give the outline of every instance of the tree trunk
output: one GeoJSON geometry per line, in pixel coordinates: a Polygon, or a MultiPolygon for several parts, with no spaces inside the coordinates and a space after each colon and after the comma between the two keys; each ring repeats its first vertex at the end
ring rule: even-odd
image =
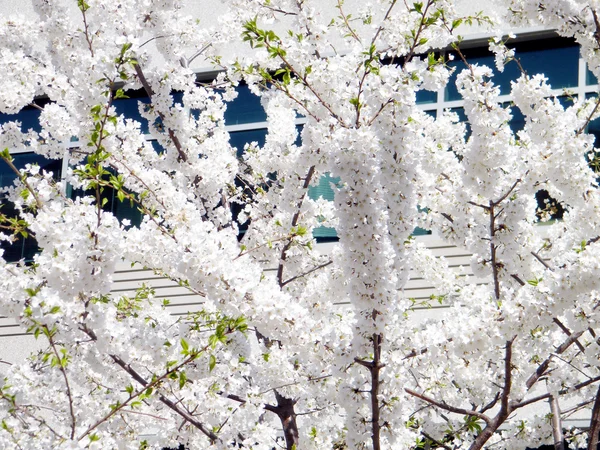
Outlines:
{"type": "Polygon", "coordinates": [[[378,397],[379,387],[380,383],[379,374],[382,367],[381,362],[381,348],[382,338],[381,334],[373,334],[373,340],[374,356],[370,370],[371,372],[371,392],[372,428],[372,438],[373,450],[380,450],[380,407],[378,397]]]}
{"type": "Polygon", "coordinates": [[[286,444],[286,450],[298,450],[299,434],[296,419],[296,414],[294,408],[296,401],[281,395],[276,391],[274,391],[277,402],[277,406],[269,409],[277,414],[281,422],[286,444]]]}
{"type": "Polygon", "coordinates": [[[551,396],[549,400],[552,416],[552,423],[554,443],[554,450],[565,450],[564,443],[564,439],[562,429],[561,415],[558,400],[555,396],[551,396]]]}
{"type": "Polygon", "coordinates": [[[592,416],[590,422],[588,441],[588,450],[596,450],[598,445],[600,429],[600,386],[597,392],[592,411],[592,416]]]}

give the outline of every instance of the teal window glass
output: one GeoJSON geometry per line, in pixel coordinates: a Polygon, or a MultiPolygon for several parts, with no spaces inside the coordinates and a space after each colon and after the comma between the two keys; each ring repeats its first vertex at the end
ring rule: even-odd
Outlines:
{"type": "Polygon", "coordinates": [[[438,96],[437,92],[429,91],[425,90],[421,90],[416,92],[416,103],[419,104],[426,104],[433,103],[437,102],[437,98],[438,96]]]}
{"type": "MultiPolygon", "coordinates": [[[[24,237],[18,235],[13,243],[9,243],[5,241],[0,241],[0,248],[4,250],[4,259],[9,262],[15,262],[20,260],[31,261],[38,250],[38,246],[36,241],[32,236],[24,237]]],[[[12,155],[13,163],[18,169],[22,169],[28,164],[34,164],[39,166],[41,171],[52,172],[54,180],[59,180],[61,176],[62,164],[62,160],[49,160],[40,155],[32,153],[19,153],[12,155]]],[[[0,161],[0,187],[4,187],[12,185],[17,176],[12,170],[4,161],[0,161]]],[[[0,193],[0,212],[9,217],[16,217],[18,214],[11,202],[7,201],[4,195],[0,193]]]]}
{"type": "Polygon", "coordinates": [[[150,108],[150,101],[144,90],[140,89],[135,91],[131,90],[124,92],[130,98],[124,99],[118,99],[114,100],[113,105],[115,107],[117,115],[122,115],[127,119],[131,119],[137,121],[141,124],[141,131],[147,134],[149,131],[148,121],[142,117],[139,111],[139,103],[143,104],[142,108],[150,108]]]}
{"type": "Polygon", "coordinates": [[[230,145],[236,149],[237,155],[240,158],[243,154],[245,145],[253,142],[257,142],[259,146],[264,146],[266,137],[267,131],[266,129],[255,129],[253,130],[246,130],[242,131],[230,132],[230,145]]]}
{"type": "MultiPolygon", "coordinates": [[[[535,41],[516,44],[516,57],[520,60],[521,64],[528,75],[543,74],[548,78],[548,83],[555,89],[576,87],[578,83],[579,46],[573,41],[559,38],[552,38],[541,41],[535,41]]],[[[509,94],[510,81],[518,78],[521,74],[515,62],[511,62],[506,65],[503,78],[502,93],[509,94]]]]}
{"type": "MultiPolygon", "coordinates": [[[[459,93],[456,84],[457,75],[464,70],[468,68],[467,67],[458,55],[454,54],[454,59],[446,64],[450,67],[455,69],[449,80],[445,90],[444,97],[445,101],[453,101],[462,100],[462,97],[459,93]]],[[[494,57],[486,50],[478,49],[464,53],[468,62],[473,65],[485,65],[489,67],[494,67],[494,57]]]]}
{"type": "Polygon", "coordinates": [[[464,123],[466,128],[466,133],[465,138],[467,139],[470,137],[471,133],[471,128],[468,119],[464,110],[464,108],[460,107],[456,107],[458,108],[454,108],[450,109],[450,111],[456,113],[460,122],[464,123]]]}
{"type": "Polygon", "coordinates": [[[242,85],[242,84],[237,87],[238,96],[232,101],[227,104],[227,108],[225,112],[225,124],[230,125],[245,124],[266,121],[266,114],[261,104],[259,97],[251,93],[247,85],[242,85]]]}
{"type": "MultiPolygon", "coordinates": [[[[515,48],[517,58],[528,75],[543,74],[548,78],[548,83],[555,89],[576,87],[578,83],[579,46],[574,41],[561,38],[549,38],[549,39],[518,43],[510,47],[515,48]]],[[[494,76],[492,81],[500,87],[501,94],[510,94],[510,82],[520,77],[521,73],[516,61],[509,62],[501,73],[495,68],[494,55],[486,48],[466,50],[463,53],[470,64],[485,65],[492,69],[494,76]]],[[[455,53],[454,58],[448,65],[456,69],[450,79],[445,91],[445,101],[462,100],[456,86],[456,75],[467,67],[455,53]]]]}
{"type": "MultiPolygon", "coordinates": [[[[588,124],[586,131],[595,137],[595,147],[600,146],[600,119],[595,119],[588,124]]],[[[586,155],[589,166],[598,174],[600,174],[600,152],[594,151],[586,155]]],[[[594,94],[588,94],[586,98],[594,98],[597,96],[594,94]]]]}
{"type": "Polygon", "coordinates": [[[594,85],[598,84],[598,80],[591,70],[590,72],[589,68],[586,68],[586,85],[594,85]]]}
{"type": "Polygon", "coordinates": [[[515,106],[511,104],[504,104],[505,107],[510,106],[510,112],[512,116],[511,121],[510,119],[509,125],[513,133],[517,134],[516,133],[524,128],[525,124],[525,118],[520,109],[515,106]]]}
{"type": "MultiPolygon", "coordinates": [[[[331,177],[330,174],[326,174],[322,177],[321,177],[318,184],[313,186],[310,186],[308,190],[308,195],[311,199],[316,200],[322,197],[326,200],[333,201],[335,194],[331,184],[336,185],[340,182],[340,177],[331,177]]],[[[313,230],[313,235],[318,241],[325,240],[337,240],[337,234],[335,229],[331,227],[320,226],[313,230]]]]}
{"type": "Polygon", "coordinates": [[[549,211],[549,220],[551,221],[558,220],[562,219],[564,212],[563,206],[554,199],[549,194],[546,190],[540,190],[536,192],[535,196],[537,204],[538,205],[536,215],[538,216],[538,220],[541,220],[544,211],[549,211]]]}
{"type": "MultiPolygon", "coordinates": [[[[21,131],[25,132],[32,130],[39,132],[41,131],[41,127],[39,121],[41,111],[38,109],[31,106],[27,106],[16,114],[10,114],[0,113],[0,124],[12,121],[17,121],[21,122],[21,131]]],[[[46,100],[39,100],[35,102],[39,106],[43,106],[49,102],[46,100]]]]}
{"type": "MultiPolygon", "coordinates": [[[[104,211],[111,212],[115,217],[121,221],[124,219],[130,220],[132,226],[140,226],[143,216],[136,203],[131,204],[130,200],[126,198],[122,201],[118,200],[117,191],[111,187],[101,186],[100,199],[103,204],[102,208],[104,211]]],[[[90,195],[95,196],[95,189],[81,190],[83,189],[71,189],[69,195],[73,199],[86,195],[90,195]]],[[[109,172],[113,173],[112,169],[109,169],[109,172]]],[[[104,177],[108,180],[108,175],[104,177]]]]}

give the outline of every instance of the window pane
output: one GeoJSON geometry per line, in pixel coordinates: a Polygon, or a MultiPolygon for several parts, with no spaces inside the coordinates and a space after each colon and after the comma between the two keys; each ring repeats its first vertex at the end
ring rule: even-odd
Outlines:
{"type": "MultiPolygon", "coordinates": [[[[449,80],[445,90],[445,94],[444,97],[446,101],[451,101],[462,100],[462,96],[458,92],[456,84],[457,75],[467,68],[467,67],[457,54],[454,54],[454,60],[449,62],[448,66],[455,69],[449,80]]],[[[494,58],[488,50],[484,48],[485,49],[479,49],[463,52],[469,64],[474,65],[476,64],[480,66],[484,65],[494,69],[494,58]]],[[[495,84],[499,82],[494,79],[495,84]]]]}
{"type": "Polygon", "coordinates": [[[32,129],[37,132],[41,131],[41,127],[39,123],[39,118],[41,111],[35,108],[31,107],[26,107],[16,114],[10,114],[0,113],[0,124],[5,123],[11,121],[21,121],[21,131],[26,132],[32,129]]]}
{"type": "MultiPolygon", "coordinates": [[[[554,89],[558,89],[576,87],[578,83],[579,46],[570,40],[555,38],[539,41],[523,43],[516,46],[516,57],[520,60],[521,64],[528,75],[543,74],[548,78],[548,82],[554,89]]],[[[520,77],[520,72],[516,63],[512,62],[506,65],[505,71],[511,80],[520,77]]],[[[503,93],[509,93],[509,85],[505,85],[503,93]]]]}
{"type": "Polygon", "coordinates": [[[425,90],[421,90],[416,92],[416,103],[418,104],[422,104],[433,103],[437,102],[437,96],[438,96],[437,92],[434,92],[425,90]]]}
{"type": "MultiPolygon", "coordinates": [[[[25,238],[18,235],[12,244],[5,241],[0,242],[0,246],[4,251],[4,259],[9,262],[15,262],[22,259],[30,261],[38,250],[38,245],[34,238],[30,237],[25,238]]],[[[41,171],[52,172],[54,180],[59,180],[61,176],[62,160],[49,160],[39,155],[32,153],[20,153],[12,155],[13,159],[13,163],[18,169],[22,169],[28,164],[35,164],[39,166],[41,171]]],[[[4,161],[0,161],[0,187],[12,185],[17,176],[4,161]]],[[[12,204],[6,200],[3,196],[0,196],[0,212],[9,217],[16,217],[17,213],[12,204]]]]}
{"type": "MultiPolygon", "coordinates": [[[[140,122],[141,126],[141,131],[146,134],[149,133],[148,121],[142,117],[139,111],[139,103],[146,105],[151,103],[144,90],[140,89],[141,90],[127,91],[124,93],[131,98],[125,99],[116,99],[113,104],[118,115],[122,115],[127,119],[131,119],[140,122]]],[[[141,106],[144,108],[149,108],[149,106],[141,106]]]]}
{"type": "MultiPolygon", "coordinates": [[[[139,211],[136,202],[132,205],[129,199],[125,198],[124,201],[120,201],[117,195],[117,191],[113,188],[104,186],[100,195],[101,201],[107,201],[102,208],[104,211],[111,212],[120,222],[124,219],[130,220],[132,226],[140,226],[142,218],[142,213],[139,211]]],[[[69,193],[69,197],[73,199],[87,195],[95,196],[95,190],[93,189],[84,190],[80,189],[71,189],[69,193]]],[[[109,169],[109,172],[114,173],[113,169],[109,169]]],[[[102,178],[108,179],[108,175],[102,178]]]]}
{"type": "Polygon", "coordinates": [[[590,68],[586,68],[586,84],[589,85],[594,85],[598,84],[598,80],[594,74],[588,69],[590,68]]]}
{"type": "Polygon", "coordinates": [[[244,151],[244,146],[252,142],[257,142],[259,146],[264,146],[266,137],[267,131],[266,129],[258,129],[254,130],[248,130],[232,132],[230,134],[230,142],[231,146],[237,149],[237,156],[241,157],[244,151]]]}
{"type": "MultiPolygon", "coordinates": [[[[337,185],[340,181],[340,177],[332,177],[328,174],[326,174],[320,178],[318,185],[309,187],[308,192],[308,196],[315,201],[321,197],[329,201],[333,201],[335,193],[331,186],[332,184],[337,185]]],[[[321,226],[313,229],[313,237],[317,239],[318,243],[322,239],[326,239],[337,238],[337,234],[334,228],[330,227],[321,226]]]]}
{"type": "Polygon", "coordinates": [[[227,104],[227,108],[225,112],[225,125],[248,124],[246,123],[262,122],[266,121],[266,114],[260,102],[260,98],[250,92],[248,86],[244,85],[239,85],[237,89],[238,95],[235,99],[227,104]]]}
{"type": "MultiPolygon", "coordinates": [[[[579,46],[571,40],[556,38],[547,38],[549,39],[518,43],[510,47],[516,50],[516,57],[525,71],[528,75],[543,74],[548,78],[548,83],[555,89],[576,87],[578,83],[579,46]]],[[[486,48],[466,50],[463,53],[470,64],[485,65],[492,69],[494,75],[493,82],[500,87],[501,94],[505,95],[510,94],[510,82],[516,80],[521,76],[521,72],[516,62],[512,61],[507,64],[501,74],[496,68],[493,54],[486,48]]],[[[455,84],[457,74],[467,68],[458,55],[454,55],[454,60],[449,63],[450,68],[455,66],[456,70],[450,79],[445,92],[445,101],[452,101],[461,99],[455,84]]]]}

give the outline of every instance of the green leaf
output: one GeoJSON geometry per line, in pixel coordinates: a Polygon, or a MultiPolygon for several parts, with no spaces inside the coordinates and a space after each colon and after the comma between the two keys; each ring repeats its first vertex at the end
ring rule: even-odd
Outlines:
{"type": "Polygon", "coordinates": [[[9,152],[9,150],[10,149],[6,148],[0,152],[0,157],[8,161],[12,161],[12,158],[9,152]]]}
{"type": "Polygon", "coordinates": [[[179,374],[179,387],[181,390],[184,386],[187,380],[187,376],[185,372],[186,371],[180,371],[179,374]]]}
{"type": "Polygon", "coordinates": [[[216,365],[216,358],[212,353],[209,357],[209,371],[212,372],[216,365]]]}
{"type": "Polygon", "coordinates": [[[117,90],[114,95],[114,98],[117,99],[129,99],[130,97],[125,94],[123,90],[124,89],[117,89],[117,90]]]}
{"type": "Polygon", "coordinates": [[[180,342],[182,349],[181,353],[184,355],[190,354],[189,353],[189,345],[185,339],[183,338],[181,338],[180,342]]]}

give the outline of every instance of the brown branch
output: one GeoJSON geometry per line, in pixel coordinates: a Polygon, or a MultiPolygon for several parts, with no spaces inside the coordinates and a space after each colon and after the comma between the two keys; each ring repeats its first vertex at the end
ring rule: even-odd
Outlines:
{"type": "MultiPolygon", "coordinates": [[[[339,115],[335,113],[332,106],[324,100],[320,94],[315,89],[307,80],[307,76],[300,73],[294,67],[287,59],[284,54],[278,51],[277,54],[283,63],[302,83],[316,98],[321,105],[328,111],[332,118],[338,121],[339,125],[344,128],[350,128],[339,115]]],[[[262,43],[269,52],[273,47],[269,41],[266,40],[262,43]]],[[[288,88],[284,87],[283,91],[289,96],[288,88]]],[[[281,89],[281,85],[279,85],[279,89],[281,89]]],[[[303,107],[306,111],[307,107],[303,107]]],[[[272,82],[274,80],[268,80],[272,82]]]]}
{"type": "Polygon", "coordinates": [[[501,410],[499,414],[505,411],[507,416],[510,412],[509,402],[509,398],[512,386],[512,346],[516,337],[515,335],[512,339],[506,342],[504,364],[504,385],[502,389],[501,400],[501,410]]]}
{"type": "Polygon", "coordinates": [[[314,268],[306,272],[299,275],[293,277],[285,281],[281,284],[281,288],[282,287],[286,285],[291,282],[295,281],[295,280],[306,276],[318,270],[328,266],[334,262],[330,260],[331,261],[329,261],[314,268]]]}
{"type": "Polygon", "coordinates": [[[62,375],[63,379],[65,383],[66,390],[66,394],[68,399],[69,413],[71,418],[71,424],[70,439],[73,440],[75,436],[76,426],[76,420],[74,411],[73,398],[66,370],[66,367],[61,358],[55,344],[53,337],[54,333],[49,329],[47,325],[43,325],[43,327],[46,331],[45,335],[47,336],[50,345],[52,349],[57,362],[58,367],[62,375]]]}
{"type": "Polygon", "coordinates": [[[446,450],[453,450],[453,449],[442,442],[435,439],[424,431],[421,431],[421,435],[433,443],[438,447],[444,448],[446,450]]]}
{"type": "Polygon", "coordinates": [[[373,450],[380,450],[381,446],[380,441],[381,424],[380,423],[380,408],[378,396],[379,395],[380,377],[380,371],[383,366],[381,362],[382,335],[374,332],[373,337],[373,346],[374,354],[370,370],[371,374],[371,388],[370,392],[371,404],[372,436],[373,450]]]}
{"type": "MultiPolygon", "coordinates": [[[[154,93],[144,74],[140,65],[136,63],[134,66],[137,76],[139,80],[147,94],[151,102],[153,98],[154,93]]],[[[168,133],[169,137],[173,143],[178,153],[178,158],[180,161],[187,162],[188,158],[178,138],[172,129],[168,128],[168,133]]],[[[158,114],[162,121],[165,122],[165,117],[162,112],[158,111],[158,114]]]]}
{"type": "Polygon", "coordinates": [[[407,65],[412,59],[414,56],[416,47],[419,45],[421,33],[423,32],[426,27],[426,16],[429,9],[436,1],[428,0],[422,13],[418,28],[414,36],[414,38],[410,48],[404,60],[404,64],[403,69],[405,69],[407,65]]]}
{"type": "MultiPolygon", "coordinates": [[[[159,393],[158,397],[160,401],[174,411],[209,438],[212,443],[220,441],[219,437],[206,426],[191,415],[191,414],[178,404],[167,398],[163,395],[159,393]]],[[[152,385],[157,384],[160,380],[156,380],[151,383],[149,383],[128,364],[117,355],[110,355],[111,359],[140,384],[146,389],[152,385]]],[[[180,367],[183,363],[177,366],[180,367]]],[[[161,379],[165,377],[160,377],[161,379]]]]}
{"type": "Polygon", "coordinates": [[[564,443],[564,438],[562,430],[562,425],[561,414],[559,405],[557,397],[551,395],[549,399],[550,408],[552,416],[552,427],[554,443],[554,450],[565,450],[564,443]]]}
{"type": "Polygon", "coordinates": [[[89,30],[89,26],[87,22],[86,14],[85,14],[87,9],[89,8],[85,3],[83,1],[79,8],[82,14],[84,29],[83,33],[85,37],[91,56],[94,58],[93,41],[93,37],[90,37],[89,30]]]}
{"type": "Polygon", "coordinates": [[[446,213],[442,213],[444,212],[440,213],[443,217],[447,219],[449,222],[454,223],[454,221],[452,217],[446,213]]]}
{"type": "Polygon", "coordinates": [[[339,10],[341,18],[349,31],[351,35],[356,41],[362,45],[362,42],[360,38],[356,33],[354,29],[351,26],[349,22],[348,17],[344,14],[342,6],[343,2],[342,0],[337,0],[337,9],[339,10]]]}
{"type": "MultiPolygon", "coordinates": [[[[315,166],[311,166],[309,169],[304,181],[302,188],[304,192],[302,196],[299,200],[296,206],[296,210],[292,218],[291,225],[292,228],[297,227],[300,216],[301,208],[304,200],[306,196],[306,191],[310,184],[312,178],[315,172],[315,166]]],[[[283,287],[284,283],[283,276],[284,266],[287,256],[287,252],[290,248],[294,240],[290,238],[287,242],[282,249],[279,263],[277,271],[277,280],[280,287],[283,287]]]]}
{"type": "MultiPolygon", "coordinates": [[[[590,379],[569,388],[566,388],[559,391],[559,395],[562,395],[579,390],[587,386],[600,381],[600,376],[590,379]]],[[[543,400],[549,399],[551,394],[547,393],[513,404],[513,410],[515,410],[523,407],[537,402],[543,400]]]]}
{"type": "Polygon", "coordinates": [[[555,270],[554,269],[548,265],[538,253],[532,251],[531,254],[546,268],[551,271],[555,270]]]}
{"type": "Polygon", "coordinates": [[[500,399],[500,391],[496,392],[494,399],[486,405],[481,408],[480,407],[480,412],[483,413],[488,410],[494,407],[500,399]]]}
{"type": "MultiPolygon", "coordinates": [[[[558,325],[561,330],[568,336],[571,336],[571,331],[557,318],[553,318],[553,322],[558,325]]],[[[585,352],[585,349],[581,343],[577,340],[575,342],[577,346],[581,352],[585,352]]]]}
{"type": "Polygon", "coordinates": [[[13,163],[11,158],[7,158],[3,156],[0,156],[10,168],[17,176],[34,198],[36,202],[38,209],[40,209],[43,207],[43,203],[37,194],[28,182],[25,175],[20,172],[13,163]]]}
{"type": "Polygon", "coordinates": [[[490,202],[495,206],[496,206],[503,202],[512,192],[516,187],[522,180],[520,179],[521,178],[517,179],[509,189],[500,199],[494,202],[490,202]]]}
{"type": "MultiPolygon", "coordinates": [[[[549,366],[550,361],[551,357],[549,357],[540,364],[536,370],[528,379],[526,383],[527,390],[530,390],[535,384],[546,372],[549,366]]],[[[561,354],[565,352],[570,346],[576,342],[578,338],[582,335],[584,331],[571,334],[555,351],[554,354],[561,354]]]]}
{"type": "Polygon", "coordinates": [[[479,207],[487,211],[489,208],[489,206],[484,205],[476,203],[472,201],[467,201],[467,205],[468,204],[479,207]]]}
{"type": "Polygon", "coordinates": [[[588,433],[588,450],[596,450],[598,446],[600,430],[600,386],[597,392],[595,398],[590,421],[590,425],[588,433]]]}
{"type": "Polygon", "coordinates": [[[267,404],[263,408],[274,413],[278,416],[281,422],[284,434],[286,445],[286,450],[294,450],[298,448],[299,442],[299,433],[296,419],[297,415],[294,409],[297,400],[285,397],[281,395],[274,389],[275,398],[276,396],[277,405],[275,406],[267,404]]]}
{"type": "MultiPolygon", "coordinates": [[[[158,378],[150,383],[146,380],[134,369],[118,355],[109,354],[110,358],[144,388],[140,393],[157,384],[167,376],[195,359],[192,355],[175,367],[171,368],[166,374],[158,378]]],[[[177,403],[174,402],[160,393],[157,398],[164,404],[178,414],[210,439],[211,443],[220,442],[220,438],[204,424],[196,419],[194,416],[177,403]]],[[[90,329],[84,324],[79,328],[90,337],[93,341],[97,341],[97,337],[94,331],[90,329]]],[[[89,428],[87,433],[94,428],[89,428]]],[[[101,423],[97,423],[97,426],[101,423]]]]}
{"type": "Polygon", "coordinates": [[[496,260],[496,246],[494,242],[495,232],[496,234],[495,221],[496,217],[494,213],[494,202],[490,200],[490,205],[487,210],[489,214],[490,220],[490,226],[489,224],[491,240],[490,241],[490,256],[493,276],[494,288],[495,299],[498,300],[500,299],[500,284],[498,268],[498,264],[496,260]]]}
{"type": "Polygon", "coordinates": [[[600,99],[596,99],[596,103],[592,111],[586,119],[586,120],[579,130],[577,130],[576,135],[579,135],[584,132],[586,128],[589,124],[591,122],[592,118],[594,115],[598,110],[600,106],[600,99]]]}
{"type": "Polygon", "coordinates": [[[517,281],[520,285],[521,286],[525,286],[526,283],[517,275],[515,274],[511,274],[511,277],[517,281]]]}
{"type": "Polygon", "coordinates": [[[491,423],[491,419],[486,415],[476,411],[456,407],[449,405],[442,401],[438,401],[432,398],[408,388],[404,388],[405,392],[430,404],[446,411],[458,414],[472,416],[476,417],[482,420],[487,424],[491,423]]]}

